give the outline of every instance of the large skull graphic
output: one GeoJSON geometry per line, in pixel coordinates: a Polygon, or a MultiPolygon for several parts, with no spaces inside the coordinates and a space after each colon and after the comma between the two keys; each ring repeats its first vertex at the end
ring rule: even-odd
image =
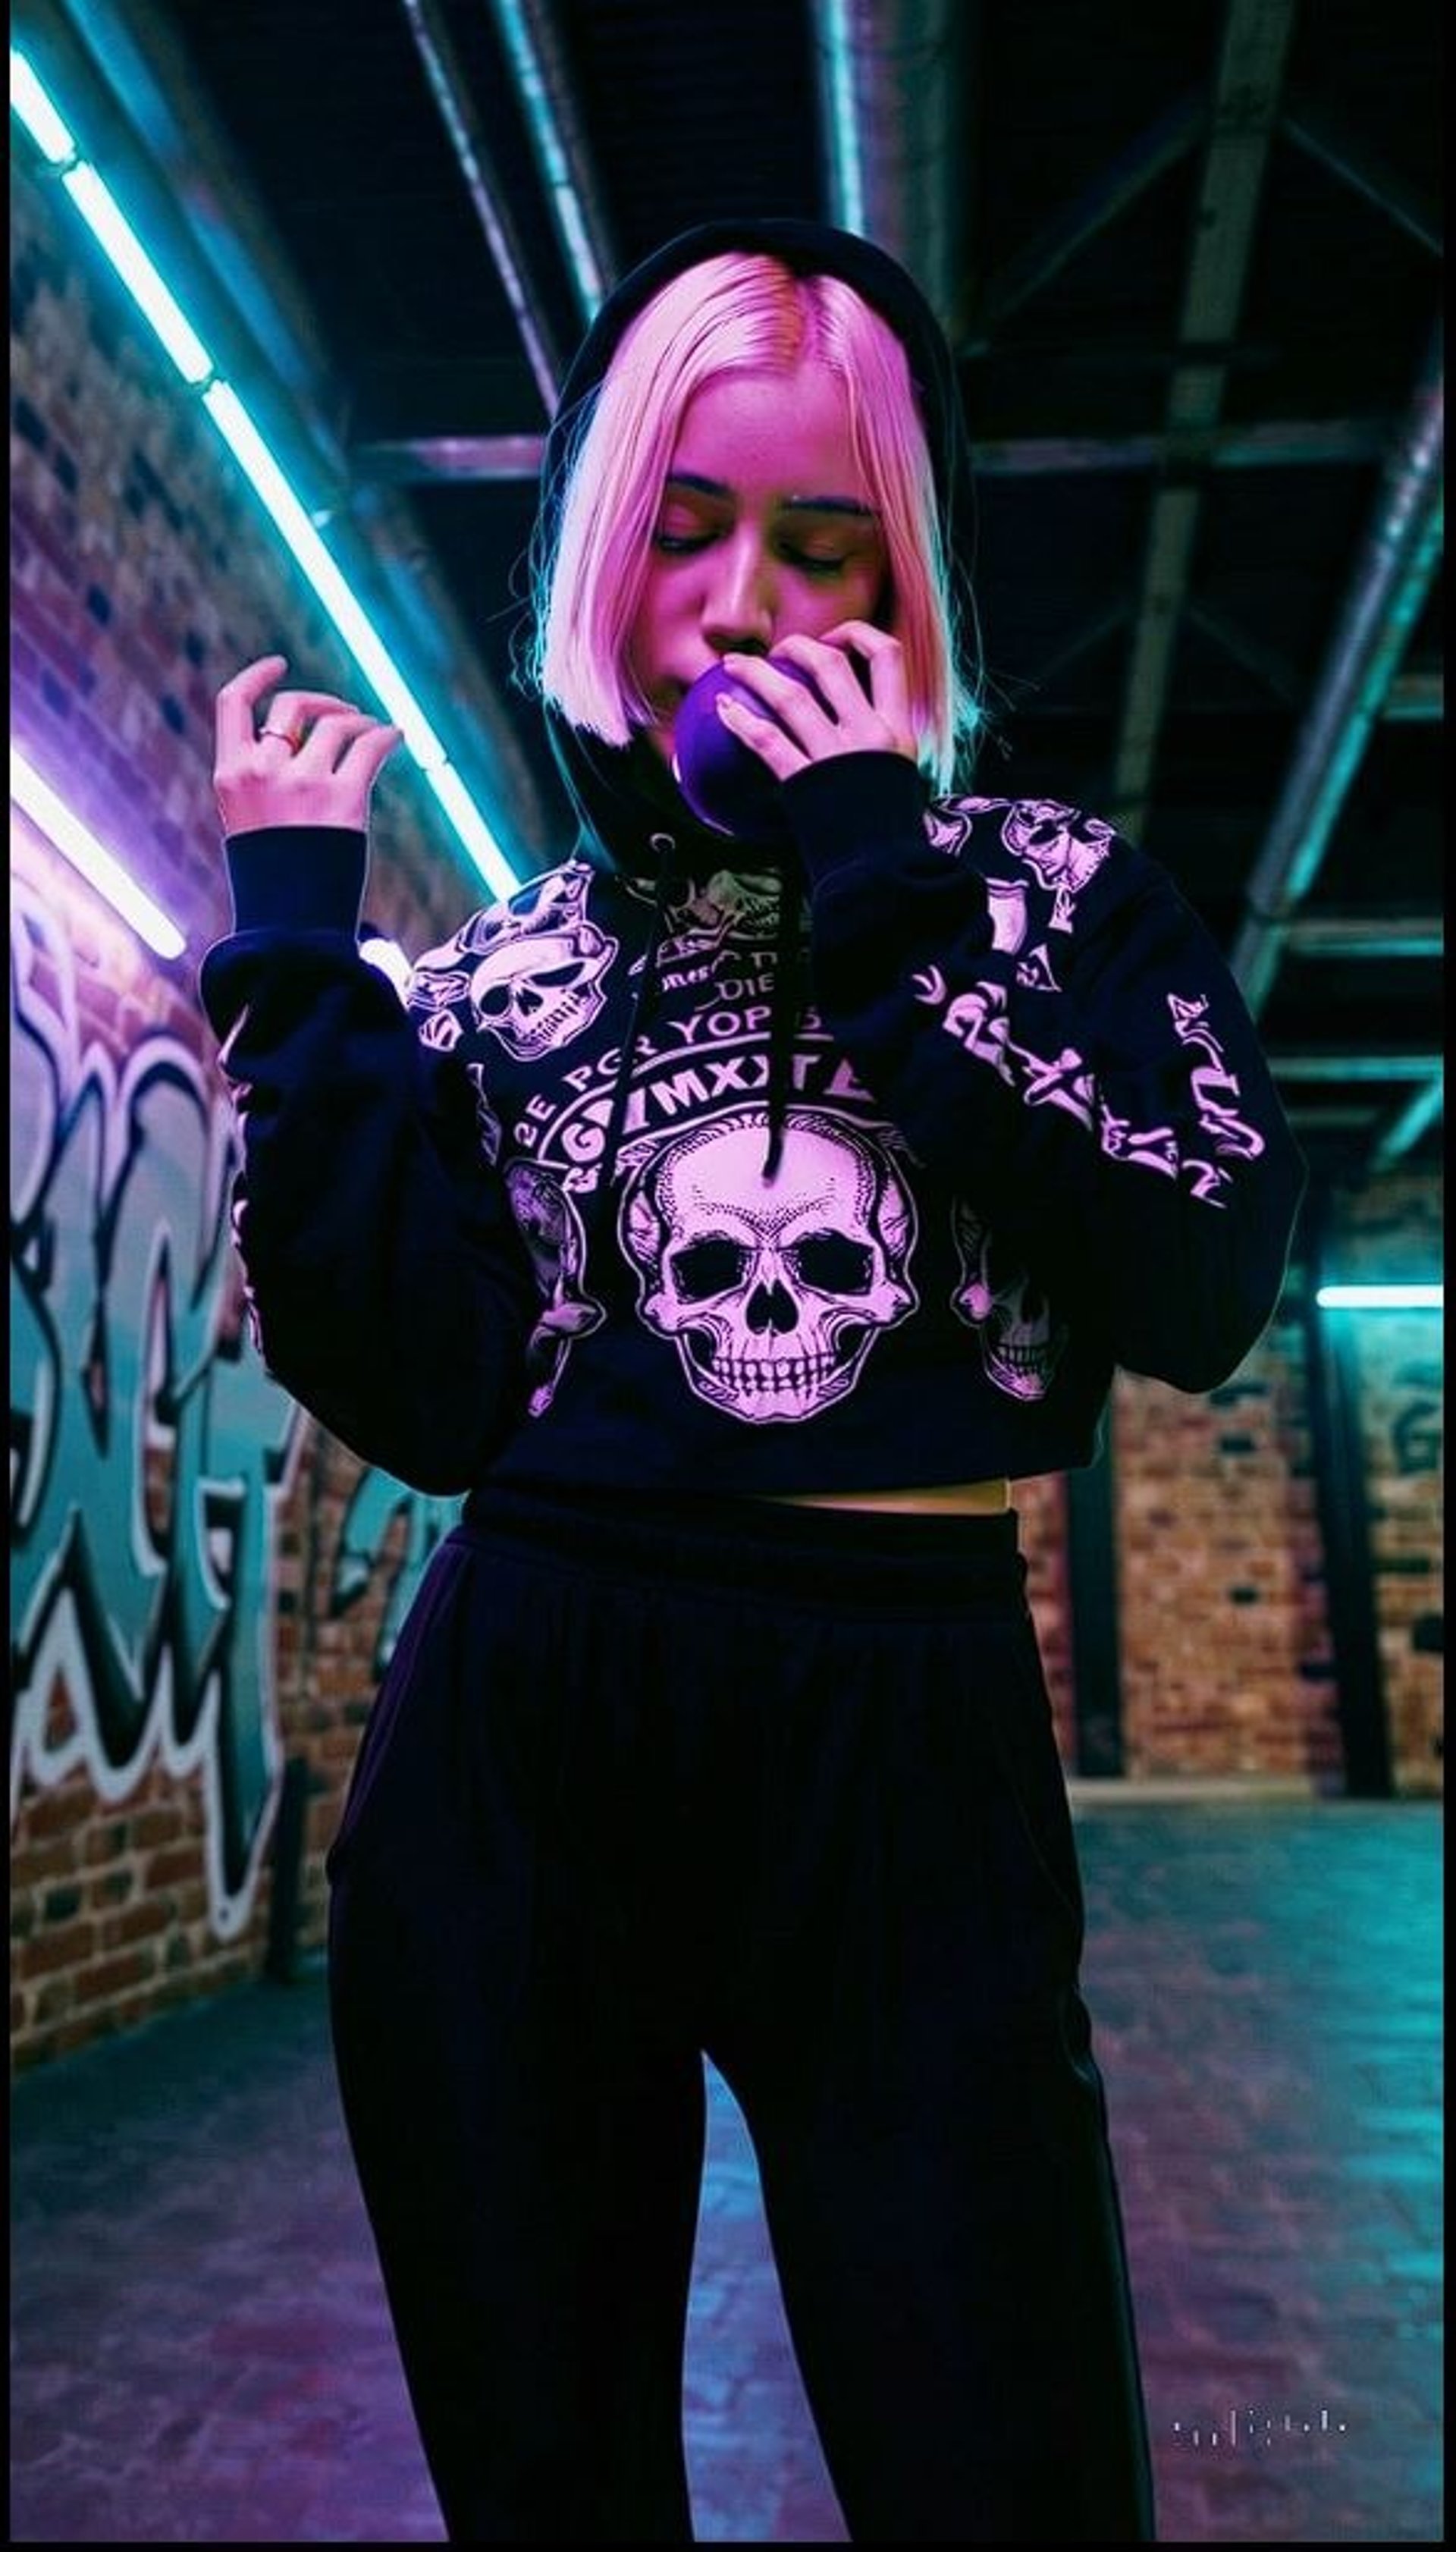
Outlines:
{"type": "Polygon", "coordinates": [[[624,1245],[639,1274],[641,1314],[650,1328],[676,1342],[689,1386],[702,1398],[752,1425],[812,1418],[851,1391],[876,1335],[901,1322],[916,1305],[906,1266],[915,1231],[913,1203],[888,1158],[866,1137],[811,1110],[788,1111],[779,1171],[771,1185],[763,1177],[765,1116],[747,1110],[696,1129],[648,1161],[624,1196],[621,1224],[624,1245]]]}
{"type": "Polygon", "coordinates": [[[473,961],[469,977],[469,999],[476,1025],[496,1037],[515,1060],[531,1062],[574,1039],[597,1017],[605,999],[602,982],[618,944],[585,915],[584,904],[590,874],[585,868],[569,866],[526,895],[478,915],[463,936],[463,954],[473,961]]]}
{"type": "Polygon", "coordinates": [[[1054,1323],[1049,1302],[1023,1268],[997,1265],[994,1236],[969,1206],[959,1202],[954,1210],[953,1229],[964,1282],[951,1299],[959,1316],[979,1330],[983,1361],[988,1380],[1014,1399],[1029,1402],[1045,1398],[1070,1335],[1064,1324],[1054,1323]]]}

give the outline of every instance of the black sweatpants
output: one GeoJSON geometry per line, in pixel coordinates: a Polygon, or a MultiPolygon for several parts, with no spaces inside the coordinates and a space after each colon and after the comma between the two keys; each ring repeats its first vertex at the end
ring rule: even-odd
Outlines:
{"type": "Polygon", "coordinates": [[[787,2322],[846,2526],[858,2542],[1152,2541],[1148,2451],[1102,2088],[1077,1984],[1084,1914],[1071,1826],[1011,1516],[928,1519],[789,1508],[740,1500],[533,1499],[479,1494],[432,1561],[370,1717],[330,1865],[333,2025],[343,2102],[415,2413],[452,2542],[691,2541],[681,2427],[681,2364],[705,2127],[704,2051],[736,2095],[752,2137],[787,2322]]]}

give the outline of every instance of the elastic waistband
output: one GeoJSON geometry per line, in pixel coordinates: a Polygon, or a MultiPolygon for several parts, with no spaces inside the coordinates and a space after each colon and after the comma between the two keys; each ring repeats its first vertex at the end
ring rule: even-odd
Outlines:
{"type": "Polygon", "coordinates": [[[568,1567],[668,1588],[679,1582],[775,1600],[832,1604],[842,1611],[972,1609],[1022,1597],[1026,1572],[1014,1509],[990,1515],[913,1514],[783,1505],[747,1496],[558,1490],[489,1484],[472,1491],[454,1539],[496,1548],[511,1546],[568,1567]]]}

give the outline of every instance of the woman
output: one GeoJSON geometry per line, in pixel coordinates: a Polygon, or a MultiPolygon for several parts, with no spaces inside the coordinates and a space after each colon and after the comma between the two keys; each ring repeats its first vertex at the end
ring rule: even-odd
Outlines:
{"type": "Polygon", "coordinates": [[[282,659],[250,666],[220,695],[217,782],[237,916],[201,978],[243,1128],[236,1230],[268,1368],[363,1459],[468,1504],[433,1561],[373,1710],[331,1860],[331,1989],[342,2095],[411,2393],[451,2540],[689,2540],[679,2386],[710,2055],[748,2119],[792,2340],[849,2531],[859,2541],[1152,2540],[1147,2441],[1102,2089],[1078,1982],[1084,1905],[1008,1482],[1090,1461],[1117,1364],[1201,1392],[1234,1371],[1277,1305],[1302,1173],[1247,1014],[1216,949],[1165,875],[1101,820],[1065,805],[956,793],[976,719],[967,554],[968,453],[949,351],[910,278],[865,241],[809,223],[744,220],[684,233],[628,276],[586,335],[547,446],[532,668],[580,827],[571,856],[418,961],[405,1007],[357,951],[369,791],[398,734],[323,692],[278,690],[282,659]],[[767,778],[745,838],[693,813],[683,699],[714,666],[735,678],[717,718],[767,778]]]}

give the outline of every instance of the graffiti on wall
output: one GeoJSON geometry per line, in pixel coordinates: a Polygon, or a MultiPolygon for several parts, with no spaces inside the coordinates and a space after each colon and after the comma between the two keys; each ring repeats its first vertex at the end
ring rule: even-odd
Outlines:
{"type": "Polygon", "coordinates": [[[12,908],[11,1429],[13,1711],[11,1741],[11,1824],[26,1781],[50,1789],[80,1763],[103,1801],[124,1800],[155,1761],[175,1779],[202,1773],[211,1923],[226,1939],[247,1923],[280,1783],[281,1756],[271,1665],[275,1516],[296,1456],[300,1412],[265,1375],[242,1322],[227,1213],[236,1148],[228,1109],[184,1046],[158,1032],[121,1059],[82,1033],[70,946],[56,918],[18,882],[12,908]]]}
{"type": "Polygon", "coordinates": [[[387,1473],[371,1467],[364,1471],[346,1508],[330,1583],[330,1609],[336,1617],[348,1611],[373,1582],[376,1568],[388,1567],[384,1605],[371,1662],[374,1677],[382,1677],[430,1558],[445,1533],[459,1521],[461,1500],[445,1500],[407,1489],[387,1473]],[[389,1543],[397,1520],[402,1520],[401,1546],[391,1560],[389,1543]]]}
{"type": "MultiPolygon", "coordinates": [[[[279,1505],[291,1486],[304,1427],[299,1407],[264,1373],[244,1315],[228,1216],[237,1149],[230,1109],[187,1048],[159,1033],[145,1038],[123,1062],[82,1034],[71,948],[55,917],[17,880],[11,909],[11,1364],[12,1828],[26,1782],[51,1789],[79,1765],[104,1803],[128,1798],[155,1760],[171,1779],[201,1773],[210,1924],[226,1940],[248,1924],[281,1787],[282,1755],[273,1667],[279,1505]]],[[[374,1468],[357,1480],[325,1577],[332,1613],[349,1611],[384,1568],[385,1597],[372,1667],[381,1676],[431,1554],[459,1514],[459,1503],[421,1495],[374,1468]]]]}
{"type": "Polygon", "coordinates": [[[1394,1378],[1396,1389],[1404,1395],[1392,1423],[1392,1451],[1397,1471],[1402,1477],[1440,1470],[1441,1460],[1442,1372],[1438,1364],[1415,1361],[1398,1369],[1394,1378]]]}

